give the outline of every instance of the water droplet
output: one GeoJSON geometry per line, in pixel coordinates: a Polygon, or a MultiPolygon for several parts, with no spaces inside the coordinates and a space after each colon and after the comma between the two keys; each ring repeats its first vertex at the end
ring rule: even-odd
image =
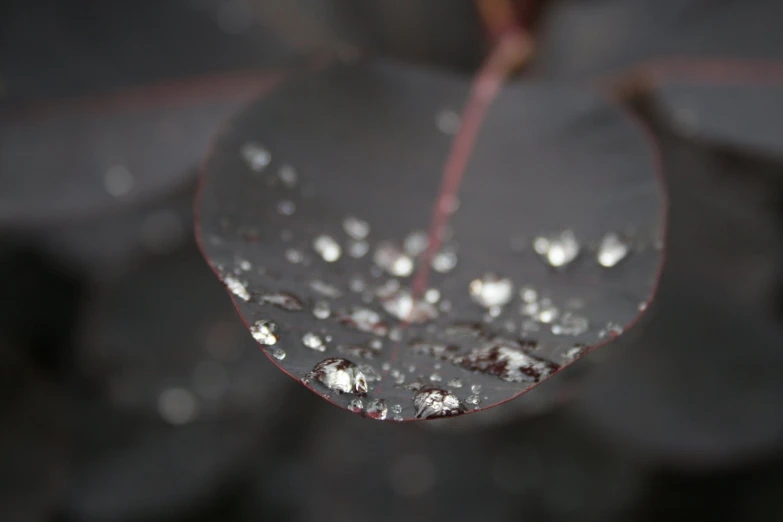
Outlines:
{"type": "Polygon", "coordinates": [[[302,344],[306,347],[316,351],[323,352],[327,349],[324,343],[324,339],[320,336],[312,332],[308,332],[303,335],[302,340],[302,344]]]}
{"type": "Polygon", "coordinates": [[[286,356],[286,352],[279,348],[278,348],[271,350],[271,354],[275,359],[279,360],[283,360],[286,356]]]}
{"type": "Polygon", "coordinates": [[[366,288],[366,284],[364,280],[359,276],[353,276],[349,281],[349,289],[353,292],[358,293],[363,292],[366,288]]]}
{"type": "Polygon", "coordinates": [[[309,285],[311,289],[325,297],[332,298],[338,298],[342,296],[342,292],[335,286],[320,280],[312,280],[309,285]]]}
{"type": "Polygon", "coordinates": [[[460,402],[454,394],[448,391],[436,388],[430,388],[416,393],[413,400],[416,411],[415,416],[423,419],[457,415],[462,412],[462,408],[460,402]]]}
{"type": "Polygon", "coordinates": [[[281,215],[286,216],[290,216],[294,214],[296,210],[296,205],[293,201],[289,200],[281,200],[277,205],[277,212],[281,215]]]}
{"type": "Polygon", "coordinates": [[[607,233],[602,239],[599,245],[597,253],[597,260],[600,265],[608,268],[613,267],[627,257],[631,247],[630,242],[621,237],[615,233],[607,233]]]}
{"type": "Polygon", "coordinates": [[[434,319],[438,317],[438,310],[431,304],[422,300],[414,300],[410,291],[406,289],[399,290],[389,297],[383,299],[382,304],[385,310],[390,314],[400,320],[412,323],[423,323],[434,319]]]}
{"type": "Polygon", "coordinates": [[[355,364],[345,359],[335,358],[330,358],[321,362],[315,366],[311,375],[329,389],[342,393],[348,393],[361,395],[366,393],[368,389],[367,381],[365,376],[355,364]]]}
{"type": "Polygon", "coordinates": [[[520,298],[526,303],[535,303],[538,299],[538,292],[533,288],[529,286],[523,286],[519,291],[520,298]]]}
{"type": "Polygon", "coordinates": [[[460,115],[454,111],[450,110],[441,110],[436,115],[436,127],[443,133],[449,135],[454,135],[458,132],[461,122],[460,115]]]}
{"type": "Polygon", "coordinates": [[[325,261],[331,263],[339,260],[341,253],[341,247],[330,235],[319,235],[313,242],[313,248],[320,256],[325,261]]]}
{"type": "Polygon", "coordinates": [[[430,375],[429,380],[432,382],[438,382],[442,381],[442,376],[436,372],[430,375]]]}
{"type": "Polygon", "coordinates": [[[391,275],[399,277],[407,277],[413,272],[414,266],[413,260],[406,254],[392,243],[388,242],[381,242],[376,248],[373,259],[377,266],[378,266],[391,275]]]}
{"type": "Polygon", "coordinates": [[[434,288],[429,288],[431,289],[426,290],[424,294],[424,300],[431,304],[436,304],[440,300],[441,296],[440,291],[434,288]]]}
{"type": "Polygon", "coordinates": [[[132,173],[124,165],[114,165],[106,171],[103,181],[106,192],[113,197],[122,197],[128,195],[131,191],[135,183],[132,173]]]}
{"type": "Polygon", "coordinates": [[[383,380],[381,376],[374,368],[368,364],[362,364],[358,365],[360,370],[365,375],[367,382],[375,382],[383,380]]]}
{"type": "Polygon", "coordinates": [[[481,392],[482,388],[482,386],[478,384],[475,384],[471,386],[471,392],[474,394],[478,394],[481,392]]]}
{"type": "Polygon", "coordinates": [[[345,326],[364,332],[372,333],[379,336],[385,336],[388,332],[388,325],[382,321],[381,316],[376,312],[370,309],[361,307],[354,307],[347,312],[340,315],[337,319],[345,326]]]}
{"type": "Polygon", "coordinates": [[[426,342],[418,341],[410,344],[410,348],[414,354],[425,355],[436,359],[445,360],[449,360],[459,351],[458,347],[453,345],[437,344],[426,342]]]}
{"type": "Polygon", "coordinates": [[[534,357],[523,352],[520,346],[509,342],[495,342],[474,350],[462,359],[460,365],[466,369],[496,376],[505,381],[512,382],[537,382],[551,374],[557,368],[554,364],[534,357]]]}
{"type": "Polygon", "coordinates": [[[429,241],[427,233],[422,231],[415,231],[408,234],[404,240],[403,247],[406,253],[410,256],[415,258],[425,251],[429,243],[429,241]]]}
{"type": "Polygon", "coordinates": [[[241,270],[246,272],[251,270],[252,269],[252,265],[249,261],[245,260],[240,260],[238,264],[238,265],[240,269],[241,270]]]}
{"type": "Polygon", "coordinates": [[[589,323],[588,318],[567,312],[554,324],[552,325],[551,330],[554,335],[573,336],[578,336],[588,331],[589,327],[589,323]]]}
{"type": "Polygon", "coordinates": [[[358,398],[353,398],[350,402],[348,406],[348,409],[352,411],[357,413],[362,411],[364,406],[363,403],[362,399],[358,398]]]}
{"type": "Polygon", "coordinates": [[[240,281],[232,276],[227,276],[223,278],[223,281],[226,286],[233,294],[246,302],[250,300],[250,295],[248,291],[246,286],[240,281]]]}
{"type": "Polygon", "coordinates": [[[247,143],[241,147],[241,155],[249,168],[256,172],[261,172],[268,166],[271,161],[271,155],[267,149],[255,143],[247,143]]]}
{"type": "Polygon", "coordinates": [[[475,394],[468,396],[466,399],[466,403],[473,406],[477,406],[480,402],[480,396],[476,394],[475,394]]]}
{"type": "Polygon", "coordinates": [[[161,393],[158,398],[158,411],[161,417],[167,422],[171,424],[178,425],[186,424],[194,420],[198,413],[198,403],[196,397],[188,390],[184,388],[168,388],[161,393]]]}
{"type": "Polygon", "coordinates": [[[314,316],[318,319],[326,319],[330,317],[331,313],[331,309],[328,303],[324,301],[317,301],[313,306],[312,312],[314,316]]]}
{"type": "Polygon", "coordinates": [[[369,359],[373,359],[375,356],[375,352],[371,349],[364,346],[354,345],[340,345],[337,347],[337,351],[347,356],[355,358],[369,359]]]}
{"type": "Polygon", "coordinates": [[[366,410],[368,416],[374,419],[381,420],[385,420],[387,416],[388,410],[386,403],[383,399],[374,399],[368,403],[366,410]]]}
{"type": "Polygon", "coordinates": [[[347,235],[353,239],[358,241],[366,239],[370,231],[370,226],[368,222],[362,220],[352,216],[348,216],[343,221],[342,226],[347,235]]]}
{"type": "Polygon", "coordinates": [[[456,267],[458,260],[456,252],[449,250],[445,250],[438,253],[433,257],[431,266],[436,272],[443,273],[448,273],[456,267]]]}
{"type": "Polygon", "coordinates": [[[454,388],[462,388],[463,384],[461,380],[456,378],[449,381],[448,380],[447,386],[454,388]]]}
{"type": "Polygon", "coordinates": [[[271,304],[285,311],[297,312],[303,310],[304,306],[300,299],[292,294],[284,292],[275,292],[273,293],[265,294],[259,297],[260,302],[271,304]]]}
{"type": "Polygon", "coordinates": [[[546,236],[539,236],[534,239],[533,244],[534,250],[551,266],[557,268],[564,267],[570,263],[578,256],[581,247],[572,230],[567,229],[557,234],[546,236]]]}
{"type": "MultiPolygon", "coordinates": [[[[493,273],[487,273],[481,278],[473,280],[469,285],[470,295],[473,301],[485,308],[499,307],[508,303],[513,297],[513,284],[511,280],[507,278],[503,278],[493,273]]],[[[499,312],[494,316],[499,315],[499,312]]]]}
{"type": "Polygon", "coordinates": [[[287,261],[293,264],[299,264],[305,262],[305,255],[298,249],[291,248],[286,250],[285,257],[287,261]]]}
{"type": "Polygon", "coordinates": [[[549,304],[545,304],[540,306],[536,312],[532,316],[534,320],[543,323],[547,324],[551,323],[557,319],[560,314],[559,309],[553,305],[549,304]]]}
{"type": "Polygon", "coordinates": [[[350,240],[348,243],[348,254],[353,258],[358,259],[364,257],[368,253],[370,246],[367,241],[362,241],[350,240]]]}
{"type": "Polygon", "coordinates": [[[598,335],[601,339],[609,337],[613,337],[617,336],[623,332],[623,327],[617,323],[611,322],[607,322],[605,328],[600,331],[598,335]]]}
{"type": "Polygon", "coordinates": [[[279,338],[278,333],[279,328],[277,324],[269,320],[259,320],[252,325],[250,329],[252,335],[256,341],[263,345],[271,346],[277,343],[279,338]]]}
{"type": "Polygon", "coordinates": [[[566,352],[562,357],[566,361],[572,361],[582,354],[587,348],[583,345],[575,345],[566,352]]]}
{"type": "Polygon", "coordinates": [[[369,344],[370,348],[374,350],[379,351],[383,348],[383,342],[379,339],[374,339],[369,342],[369,344]]]}
{"type": "Polygon", "coordinates": [[[294,167],[288,164],[284,164],[280,166],[278,172],[278,176],[281,181],[286,187],[291,188],[295,187],[298,181],[298,173],[294,167]]]}
{"type": "Polygon", "coordinates": [[[402,406],[399,404],[397,404],[392,406],[391,411],[396,414],[398,414],[402,412],[402,406]]]}
{"type": "Polygon", "coordinates": [[[648,305],[647,302],[643,301],[639,303],[638,308],[639,311],[645,311],[648,305]]]}

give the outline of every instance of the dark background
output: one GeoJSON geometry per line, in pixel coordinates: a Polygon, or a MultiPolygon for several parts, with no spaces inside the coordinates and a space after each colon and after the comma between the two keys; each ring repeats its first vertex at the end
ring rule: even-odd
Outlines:
{"type": "MultiPolygon", "coordinates": [[[[656,300],[638,326],[570,371],[585,375],[572,401],[556,408],[545,403],[546,384],[509,405],[460,419],[402,425],[373,422],[334,408],[279,372],[258,350],[192,241],[192,200],[197,170],[211,134],[258,91],[267,89],[284,73],[327,53],[368,52],[471,76],[490,46],[473,3],[461,0],[300,0],[296,1],[174,0],[157,2],[9,0],[0,5],[0,517],[10,521],[403,520],[538,521],[783,520],[783,294],[781,290],[783,207],[781,89],[766,90],[761,112],[734,111],[729,123],[741,138],[718,141],[684,134],[653,89],[630,102],[653,127],[659,142],[671,205],[666,264],[656,300]],[[120,157],[148,168],[126,193],[107,182],[95,159],[120,157]]],[[[681,56],[753,62],[772,76],[783,53],[782,9],[778,0],[555,0],[518,8],[533,13],[539,50],[527,74],[589,84],[664,57],[681,56]]],[[[720,115],[738,99],[758,99],[761,88],[748,79],[737,93],[712,96],[706,112],[720,115]]]]}

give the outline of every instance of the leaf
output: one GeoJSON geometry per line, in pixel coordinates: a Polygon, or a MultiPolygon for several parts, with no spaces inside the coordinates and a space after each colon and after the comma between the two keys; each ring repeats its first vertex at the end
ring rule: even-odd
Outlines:
{"type": "Polygon", "coordinates": [[[399,253],[411,233],[426,227],[451,138],[435,126],[447,120],[440,111],[458,109],[467,95],[467,79],[382,63],[338,66],[291,83],[242,114],[218,137],[205,167],[198,204],[200,222],[196,232],[205,255],[228,288],[249,329],[277,365],[329,401],[374,417],[400,420],[447,415],[493,406],[521,394],[583,351],[630,324],[652,292],[662,255],[657,246],[662,226],[663,196],[655,168],[655,153],[643,133],[623,111],[591,93],[545,83],[508,85],[490,108],[463,181],[459,207],[450,220],[454,237],[448,237],[429,285],[441,294],[437,302],[413,301],[409,290],[413,256],[399,253]],[[631,253],[610,269],[598,265],[595,248],[607,233],[617,233],[619,245],[630,245],[631,253]],[[570,232],[580,246],[576,259],[557,270],[532,250],[532,242],[570,230],[552,244],[552,263],[567,261],[570,232]],[[370,226],[363,256],[363,226],[345,219],[351,215],[370,226]],[[261,152],[270,164],[247,163],[261,152]],[[523,303],[517,292],[529,284],[525,297],[531,303],[523,303]]]}

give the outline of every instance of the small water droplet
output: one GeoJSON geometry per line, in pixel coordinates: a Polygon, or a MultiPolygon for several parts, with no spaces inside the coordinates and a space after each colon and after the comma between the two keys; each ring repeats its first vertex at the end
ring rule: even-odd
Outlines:
{"type": "Polygon", "coordinates": [[[402,407],[400,404],[396,404],[391,407],[391,411],[396,414],[398,414],[402,412],[402,407]]]}
{"type": "Polygon", "coordinates": [[[283,360],[286,356],[286,352],[279,348],[278,348],[271,350],[271,354],[275,359],[279,360],[283,360]]]}
{"type": "Polygon", "coordinates": [[[538,299],[538,292],[533,288],[529,286],[523,286],[519,291],[520,298],[526,303],[535,303],[538,299]]]}
{"type": "Polygon", "coordinates": [[[406,254],[392,243],[388,242],[381,242],[376,248],[373,259],[377,266],[393,276],[402,277],[406,277],[412,274],[414,267],[413,260],[406,254]]]}
{"type": "Polygon", "coordinates": [[[597,253],[597,260],[600,265],[607,268],[613,267],[626,258],[630,251],[631,243],[616,233],[607,233],[602,239],[599,245],[597,253]]]}
{"type": "Polygon", "coordinates": [[[557,368],[554,364],[534,357],[522,351],[521,346],[510,342],[498,341],[476,349],[463,358],[460,365],[466,369],[496,376],[505,381],[512,382],[537,382],[551,374],[557,368]]]}
{"type": "Polygon", "coordinates": [[[397,291],[390,296],[383,299],[382,304],[385,310],[390,314],[400,320],[410,323],[423,323],[434,319],[438,317],[438,311],[433,305],[425,301],[417,300],[415,302],[410,291],[406,289],[402,289],[397,291]]]}
{"type": "MultiPolygon", "coordinates": [[[[470,295],[473,301],[483,307],[487,308],[500,307],[508,303],[513,297],[513,284],[511,280],[507,278],[503,278],[493,273],[487,273],[481,278],[475,279],[469,284],[470,295]]],[[[494,316],[498,316],[500,312],[499,308],[494,316]]]]}
{"type": "Polygon", "coordinates": [[[334,299],[342,296],[342,292],[335,286],[320,280],[312,280],[309,285],[311,289],[323,296],[334,299]]]}
{"type": "Polygon", "coordinates": [[[557,268],[561,268],[566,266],[572,262],[579,254],[581,247],[573,231],[569,229],[567,229],[555,234],[548,236],[539,236],[534,239],[533,244],[534,250],[551,266],[557,268]]]}
{"type": "Polygon", "coordinates": [[[447,273],[454,269],[458,262],[458,258],[456,252],[449,250],[443,250],[435,255],[432,260],[431,266],[436,272],[443,273],[447,273]]]}
{"type": "Polygon", "coordinates": [[[456,378],[449,381],[448,380],[447,386],[454,388],[458,388],[456,389],[462,388],[463,384],[461,380],[456,378]]]}
{"type": "Polygon", "coordinates": [[[296,312],[303,310],[304,306],[300,299],[292,294],[284,292],[275,292],[273,293],[265,294],[260,296],[259,300],[264,303],[271,304],[285,311],[296,312]]]}
{"type": "Polygon", "coordinates": [[[554,324],[552,325],[551,330],[554,335],[571,336],[578,336],[588,331],[589,327],[589,323],[588,318],[567,312],[554,324]]]}
{"type": "Polygon", "coordinates": [[[391,328],[388,334],[389,335],[389,339],[395,342],[399,342],[402,341],[403,337],[403,330],[400,328],[391,328]]]}
{"type": "Polygon", "coordinates": [[[321,362],[315,366],[311,375],[329,389],[342,393],[346,393],[362,395],[366,393],[368,389],[367,381],[365,376],[355,364],[345,359],[335,358],[330,358],[321,362]]]}
{"type": "Polygon", "coordinates": [[[481,392],[482,388],[483,387],[479,384],[475,384],[471,386],[471,392],[474,394],[478,394],[481,392]]]}
{"type": "Polygon", "coordinates": [[[313,248],[320,256],[323,260],[329,263],[337,261],[341,256],[341,247],[330,235],[319,235],[313,242],[313,248]]]}
{"type": "Polygon", "coordinates": [[[255,143],[247,143],[241,147],[241,155],[249,168],[256,172],[261,172],[271,163],[271,154],[267,149],[255,143]]]}
{"type": "Polygon", "coordinates": [[[438,382],[442,381],[442,379],[441,375],[436,372],[430,375],[429,380],[432,382],[438,382]]]}
{"type": "Polygon", "coordinates": [[[331,313],[331,309],[328,303],[324,301],[317,301],[313,306],[312,312],[314,316],[318,319],[326,319],[330,317],[331,313]]]}
{"type": "Polygon", "coordinates": [[[241,270],[246,272],[251,270],[252,269],[252,265],[249,261],[245,260],[240,260],[238,264],[238,265],[240,269],[241,270]]]}
{"type": "Polygon", "coordinates": [[[439,290],[434,288],[429,288],[431,289],[426,290],[424,294],[424,300],[431,304],[436,304],[440,299],[441,295],[439,290]]]}
{"type": "Polygon", "coordinates": [[[388,332],[388,325],[382,321],[381,316],[376,312],[370,309],[361,307],[353,307],[347,312],[340,315],[337,319],[345,326],[364,332],[372,333],[379,336],[385,336],[388,332]]]}
{"type": "Polygon", "coordinates": [[[363,292],[366,288],[366,284],[364,280],[359,276],[353,276],[349,281],[349,289],[353,292],[358,293],[363,292]]]}
{"type": "Polygon", "coordinates": [[[306,347],[316,351],[323,352],[327,349],[324,343],[324,339],[320,336],[312,332],[308,332],[303,335],[302,340],[302,344],[306,347]]]}
{"type": "Polygon", "coordinates": [[[281,181],[286,187],[291,188],[295,187],[298,181],[298,173],[294,167],[288,164],[284,164],[279,167],[278,173],[278,177],[281,181]]]}
{"type": "Polygon", "coordinates": [[[281,200],[277,205],[277,212],[281,215],[286,216],[290,216],[294,214],[296,210],[296,205],[293,201],[289,200],[281,200]]]}
{"type": "Polygon", "coordinates": [[[293,248],[288,248],[285,253],[285,257],[287,261],[293,264],[299,264],[305,262],[305,256],[300,250],[293,248]]]}
{"type": "Polygon", "coordinates": [[[370,359],[374,359],[375,355],[375,351],[371,349],[364,346],[354,345],[340,345],[337,347],[337,351],[347,356],[355,358],[370,359]]]}
{"type": "Polygon", "coordinates": [[[366,410],[367,415],[371,418],[379,420],[385,420],[388,412],[388,408],[386,402],[382,399],[374,399],[368,403],[366,410]]]}
{"type": "Polygon", "coordinates": [[[454,111],[450,110],[441,110],[436,115],[436,127],[443,133],[449,135],[455,135],[459,130],[461,123],[460,115],[454,111]]]}
{"type": "Polygon", "coordinates": [[[582,354],[586,349],[586,347],[582,345],[576,345],[571,348],[562,356],[563,360],[568,362],[574,360],[582,354]]]}
{"type": "Polygon", "coordinates": [[[131,172],[124,165],[113,165],[105,173],[103,181],[106,192],[113,197],[122,197],[128,195],[133,188],[135,181],[131,172]]]}
{"type": "Polygon", "coordinates": [[[410,256],[415,258],[424,252],[428,246],[429,242],[427,233],[423,231],[413,231],[406,236],[403,245],[405,252],[410,256]]]}
{"type": "Polygon", "coordinates": [[[416,418],[423,418],[423,419],[457,415],[462,412],[462,407],[456,396],[452,392],[437,388],[430,388],[416,393],[413,400],[416,412],[415,414],[416,418]]]}
{"type": "Polygon", "coordinates": [[[546,324],[552,323],[554,321],[559,317],[560,313],[559,309],[553,305],[549,304],[540,306],[536,312],[531,316],[535,321],[546,324]]]}
{"type": "Polygon", "coordinates": [[[362,411],[364,407],[362,399],[358,398],[353,398],[350,402],[348,406],[348,409],[356,413],[360,412],[362,411]]]}
{"type": "Polygon", "coordinates": [[[366,239],[370,232],[370,227],[369,223],[365,221],[352,216],[348,216],[343,220],[342,225],[343,229],[347,235],[353,239],[358,241],[366,239]]]}
{"type": "Polygon", "coordinates": [[[222,279],[225,285],[233,294],[241,299],[246,302],[250,300],[250,295],[248,291],[246,286],[240,281],[232,276],[227,276],[222,279]]]}
{"type": "Polygon", "coordinates": [[[476,394],[474,394],[467,397],[465,402],[470,405],[475,406],[477,406],[480,402],[480,396],[476,394]]]}
{"type": "Polygon", "coordinates": [[[252,335],[256,341],[263,345],[271,346],[277,343],[278,339],[278,333],[279,327],[273,321],[267,320],[259,320],[252,325],[250,329],[252,335]]]}
{"type": "Polygon", "coordinates": [[[348,246],[347,250],[349,255],[353,258],[358,259],[364,257],[368,253],[370,246],[367,241],[361,241],[351,240],[348,242],[348,246]]]}
{"type": "Polygon", "coordinates": [[[648,305],[647,302],[642,301],[642,302],[639,303],[638,308],[639,311],[645,311],[648,305]]]}
{"type": "Polygon", "coordinates": [[[401,414],[395,414],[393,418],[394,421],[397,422],[402,422],[404,419],[401,414]]]}
{"type": "Polygon", "coordinates": [[[418,391],[424,386],[421,382],[415,381],[405,385],[403,388],[404,389],[408,391],[418,391]]]}

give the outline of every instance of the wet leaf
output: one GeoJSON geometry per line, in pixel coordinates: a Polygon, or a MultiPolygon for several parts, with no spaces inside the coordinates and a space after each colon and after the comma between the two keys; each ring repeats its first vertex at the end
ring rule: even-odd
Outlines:
{"type": "Polygon", "coordinates": [[[381,63],[336,67],[290,83],[244,113],[218,139],[206,164],[199,201],[199,239],[207,258],[230,292],[248,327],[276,365],[334,403],[377,418],[406,421],[433,411],[446,416],[481,409],[513,398],[549,376],[589,347],[617,334],[638,315],[640,307],[652,294],[661,257],[663,196],[655,166],[655,152],[642,130],[619,108],[590,93],[544,82],[507,85],[490,109],[465,175],[458,201],[450,201],[451,227],[441,252],[435,256],[428,290],[418,297],[409,288],[427,236],[418,232],[427,227],[453,128],[443,126],[444,114],[459,109],[466,97],[470,80],[381,63]],[[336,357],[349,372],[335,380],[318,378],[319,363],[336,357]],[[294,297],[304,308],[282,306],[269,298],[282,293],[294,297]],[[252,160],[262,151],[265,155],[262,169],[252,160]],[[421,399],[443,397],[441,404],[421,399]]]}

